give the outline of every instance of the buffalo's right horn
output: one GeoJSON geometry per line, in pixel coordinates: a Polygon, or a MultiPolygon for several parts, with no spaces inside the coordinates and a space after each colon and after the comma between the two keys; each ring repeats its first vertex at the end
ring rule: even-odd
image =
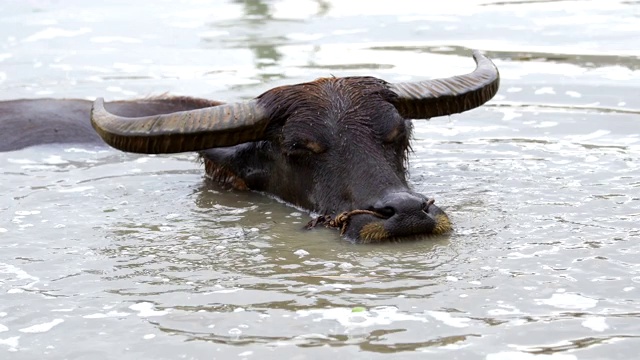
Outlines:
{"type": "Polygon", "coordinates": [[[260,140],[270,120],[263,107],[257,104],[255,100],[167,114],[133,118],[122,117],[109,113],[104,107],[104,102],[102,98],[98,98],[94,103],[91,113],[91,122],[94,128],[106,143],[115,148],[127,152],[157,154],[162,153],[173,153],[204,150],[210,148],[231,146],[246,142],[260,140]]]}
{"type": "Polygon", "coordinates": [[[491,99],[498,91],[500,78],[498,70],[492,61],[477,51],[472,52],[477,65],[475,70],[468,74],[445,78],[430,80],[389,84],[389,89],[398,95],[393,103],[400,115],[407,119],[423,119],[463,112],[479,106],[491,99]]]}

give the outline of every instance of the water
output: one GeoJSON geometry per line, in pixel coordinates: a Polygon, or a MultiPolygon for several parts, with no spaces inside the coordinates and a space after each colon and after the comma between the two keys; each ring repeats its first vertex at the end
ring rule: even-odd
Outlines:
{"type": "Polygon", "coordinates": [[[412,1],[310,1],[113,1],[106,3],[39,1],[5,1],[0,4],[0,99],[55,97],[124,99],[168,92],[231,101],[254,96],[272,87],[330,75],[372,75],[392,81],[450,76],[473,69],[469,48],[481,49],[494,59],[502,74],[501,92],[487,106],[461,115],[417,122],[409,175],[414,189],[435,197],[456,224],[452,235],[427,241],[371,246],[351,245],[330,229],[302,230],[310,215],[261,194],[225,191],[205,182],[194,155],[144,156],[125,154],[102,147],[57,146],[39,147],[0,154],[0,355],[2,359],[95,359],[326,358],[338,356],[355,358],[548,359],[634,359],[640,347],[640,137],[640,4],[636,1],[453,1],[440,4],[412,1]]]}

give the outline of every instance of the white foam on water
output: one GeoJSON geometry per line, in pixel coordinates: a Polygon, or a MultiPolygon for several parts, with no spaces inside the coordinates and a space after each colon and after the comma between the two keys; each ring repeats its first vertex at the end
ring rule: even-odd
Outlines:
{"type": "Polygon", "coordinates": [[[543,87],[538,89],[534,92],[536,95],[549,94],[556,94],[554,89],[551,87],[543,87]]]}
{"type": "Polygon", "coordinates": [[[296,255],[300,257],[305,257],[303,256],[309,255],[309,252],[305,251],[307,250],[300,249],[295,251],[294,250],[294,255],[296,255]]]}
{"type": "MultiPolygon", "coordinates": [[[[20,290],[32,288],[32,287],[41,280],[37,277],[33,276],[29,274],[23,270],[15,266],[10,264],[0,263],[0,274],[11,274],[15,275],[15,280],[31,280],[31,282],[26,285],[20,287],[20,290]]],[[[16,290],[17,288],[8,290],[9,293],[12,290],[16,290]]],[[[11,279],[8,280],[11,281],[11,279]]]]}
{"type": "Polygon", "coordinates": [[[522,113],[516,110],[512,109],[499,109],[498,112],[502,113],[502,121],[508,121],[522,117],[522,113]]]}
{"type": "Polygon", "coordinates": [[[352,288],[352,285],[350,284],[327,284],[327,286],[332,287],[337,289],[341,289],[348,290],[352,288]]]}
{"type": "Polygon", "coordinates": [[[159,311],[154,310],[154,304],[149,302],[142,302],[129,306],[129,309],[133,310],[138,312],[138,316],[143,317],[148,317],[163,316],[169,313],[167,310],[163,310],[159,311]]]}
{"type": "Polygon", "coordinates": [[[537,124],[533,126],[536,128],[544,128],[553,127],[558,125],[558,122],[552,121],[542,121],[537,124]]]}
{"type": "Polygon", "coordinates": [[[98,151],[72,147],[73,148],[68,148],[64,149],[64,152],[71,153],[79,153],[92,154],[96,154],[100,152],[107,152],[105,151],[98,151]]]}
{"type": "Polygon", "coordinates": [[[29,327],[21,329],[19,329],[20,332],[27,333],[42,333],[50,331],[52,328],[64,322],[64,320],[62,319],[55,319],[51,321],[46,323],[45,323],[33,325],[29,327]]]}
{"type": "Polygon", "coordinates": [[[110,311],[106,313],[96,313],[83,316],[83,318],[88,319],[100,319],[105,318],[120,317],[124,317],[130,315],[130,313],[124,312],[110,311]]]}
{"type": "Polygon", "coordinates": [[[441,311],[427,311],[426,313],[431,316],[435,319],[443,323],[452,327],[460,328],[469,327],[468,323],[470,320],[466,318],[456,318],[452,317],[450,313],[441,311]]]}
{"type": "Polygon", "coordinates": [[[38,210],[17,210],[19,211],[15,211],[15,214],[20,216],[35,215],[39,214],[42,212],[38,210]]]}
{"type": "Polygon", "coordinates": [[[381,325],[388,325],[398,321],[406,321],[429,322],[426,318],[404,313],[400,313],[396,307],[390,306],[384,306],[371,309],[367,311],[355,312],[349,308],[316,309],[310,310],[301,310],[297,311],[298,317],[318,316],[311,321],[317,322],[325,320],[335,321],[347,329],[362,328],[381,325]]]}
{"type": "Polygon", "coordinates": [[[587,317],[581,324],[585,327],[597,332],[601,332],[609,328],[608,324],[606,324],[606,319],[602,317],[587,317]]]}
{"type": "Polygon", "coordinates": [[[60,156],[56,155],[51,155],[43,159],[43,161],[45,164],[52,165],[57,165],[66,164],[70,163],[68,161],[61,158],[60,156]]]}
{"type": "Polygon", "coordinates": [[[218,290],[210,292],[204,293],[205,295],[216,294],[226,294],[233,293],[243,290],[240,288],[233,288],[231,289],[226,289],[218,290]]]}
{"type": "Polygon", "coordinates": [[[569,293],[557,293],[546,299],[536,299],[537,303],[551,306],[562,309],[571,310],[584,310],[589,309],[594,307],[598,304],[598,300],[593,299],[582,296],[577,294],[569,293]]]}
{"type": "Polygon", "coordinates": [[[613,66],[600,67],[592,72],[598,74],[604,78],[617,81],[628,81],[636,76],[637,76],[637,72],[624,66],[617,65],[613,66]]]}
{"type": "Polygon", "coordinates": [[[500,308],[488,310],[487,314],[491,316],[501,316],[518,314],[522,314],[522,312],[518,309],[514,307],[506,305],[502,305],[500,308]]]}
{"type": "Polygon", "coordinates": [[[154,334],[147,334],[143,336],[143,339],[147,340],[155,338],[157,336],[154,334]]]}
{"type": "Polygon", "coordinates": [[[3,345],[7,346],[9,351],[14,352],[18,350],[19,342],[19,336],[14,336],[16,337],[12,337],[5,339],[0,339],[0,345],[3,345]]]}
{"type": "Polygon", "coordinates": [[[94,189],[94,186],[79,186],[75,187],[58,190],[59,193],[72,193],[83,192],[89,190],[94,189]]]}
{"type": "Polygon", "coordinates": [[[0,333],[3,332],[5,332],[9,330],[10,329],[6,326],[2,324],[0,324],[0,333]]]}

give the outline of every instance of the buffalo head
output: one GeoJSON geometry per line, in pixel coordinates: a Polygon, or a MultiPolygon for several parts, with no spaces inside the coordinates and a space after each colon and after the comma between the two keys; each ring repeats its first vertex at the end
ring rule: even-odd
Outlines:
{"type": "Polygon", "coordinates": [[[346,236],[358,242],[374,242],[411,236],[444,233],[452,229],[448,217],[431,199],[410,189],[406,177],[406,159],[409,150],[412,126],[411,119],[425,119],[462,112],[480,106],[494,96],[499,87],[499,74],[493,63],[478,52],[473,52],[477,67],[469,74],[447,78],[415,82],[391,83],[372,77],[321,78],[311,82],[274,88],[249,101],[169,114],[136,118],[126,118],[107,113],[100,98],[94,103],[91,118],[94,128],[109,145],[124,151],[142,153],[171,153],[200,150],[208,177],[240,189],[250,189],[274,194],[284,200],[325,216],[327,222],[341,227],[346,236]]]}

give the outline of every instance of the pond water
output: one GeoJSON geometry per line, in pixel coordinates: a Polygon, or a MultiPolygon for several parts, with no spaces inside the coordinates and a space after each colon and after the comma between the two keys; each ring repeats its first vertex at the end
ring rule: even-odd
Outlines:
{"type": "Polygon", "coordinates": [[[417,121],[410,165],[410,182],[417,191],[434,196],[452,219],[456,230],[448,236],[400,244],[352,245],[330,229],[301,230],[311,215],[261,194],[226,191],[206,182],[194,155],[146,156],[127,154],[103,147],[65,145],[29,148],[0,154],[0,359],[319,359],[339,356],[355,359],[400,358],[500,359],[635,359],[640,339],[640,1],[450,1],[446,2],[357,0],[113,1],[91,4],[85,1],[9,0],[0,3],[0,100],[49,97],[117,100],[168,93],[231,101],[253,97],[272,87],[326,76],[371,75],[391,81],[444,77],[473,70],[470,49],[481,49],[495,61],[503,77],[498,95],[484,107],[448,118],[417,121]]]}

